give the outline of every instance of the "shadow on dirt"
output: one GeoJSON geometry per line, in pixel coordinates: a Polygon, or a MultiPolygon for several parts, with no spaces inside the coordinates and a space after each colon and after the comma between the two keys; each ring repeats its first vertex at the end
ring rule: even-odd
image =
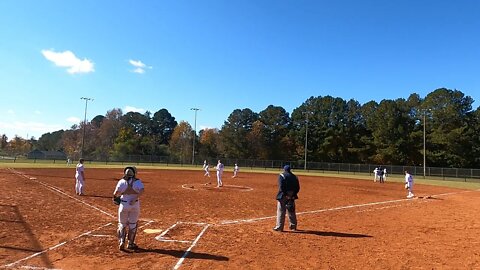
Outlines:
{"type": "Polygon", "coordinates": [[[90,194],[92,195],[88,194],[84,194],[86,195],[82,195],[82,197],[88,197],[103,198],[112,199],[112,196],[100,195],[90,194]]]}
{"type": "Polygon", "coordinates": [[[310,234],[314,235],[323,236],[339,237],[356,238],[368,238],[373,236],[362,234],[356,234],[348,233],[334,232],[322,231],[302,230],[298,230],[296,231],[291,231],[290,233],[310,234]]]}
{"type": "MultiPolygon", "coordinates": [[[[4,242],[8,240],[2,239],[3,244],[7,244],[0,246],[0,248],[8,249],[12,250],[28,252],[34,252],[38,254],[40,258],[48,268],[52,268],[53,265],[46,253],[39,254],[43,249],[41,244],[39,240],[34,233],[31,226],[29,224],[25,219],[18,206],[16,205],[1,205],[3,212],[10,213],[14,216],[13,220],[8,220],[8,222],[16,223],[14,225],[21,227],[20,232],[28,241],[28,245],[32,247],[23,247],[15,246],[16,244],[12,244],[12,246],[8,246],[8,241],[7,243],[4,242]]],[[[5,236],[1,238],[6,238],[5,236]]]]}
{"type": "MultiPolygon", "coordinates": [[[[127,251],[125,252],[140,253],[154,253],[168,255],[179,258],[182,258],[185,254],[185,250],[180,250],[158,249],[147,249],[139,248],[134,251],[127,251]]],[[[229,259],[228,257],[222,256],[203,253],[191,252],[189,252],[187,257],[191,259],[203,259],[207,260],[224,261],[228,261],[229,259]]]]}

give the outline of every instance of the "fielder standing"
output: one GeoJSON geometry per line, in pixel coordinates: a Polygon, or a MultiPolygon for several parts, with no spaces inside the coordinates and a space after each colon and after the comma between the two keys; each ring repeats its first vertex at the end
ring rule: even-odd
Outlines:
{"type": "Polygon", "coordinates": [[[119,180],[113,194],[115,204],[119,204],[118,213],[118,226],[117,233],[119,244],[119,249],[123,251],[126,239],[128,234],[128,249],[137,249],[138,247],[135,243],[135,238],[137,231],[140,212],[140,204],[139,197],[144,191],[144,186],[141,180],[136,177],[137,171],[135,167],[126,167],[124,170],[124,174],[123,178],[119,180]]]}
{"type": "Polygon", "coordinates": [[[378,170],[379,172],[378,168],[375,168],[373,172],[374,174],[374,182],[376,182],[378,178],[378,170]]]}
{"type": "Polygon", "coordinates": [[[223,186],[222,177],[224,169],[224,164],[221,163],[221,159],[220,161],[219,159],[216,167],[217,175],[217,187],[221,187],[223,186]]]}
{"type": "Polygon", "coordinates": [[[84,193],[85,175],[84,171],[85,169],[83,163],[84,163],[84,159],[82,158],[80,158],[78,163],[76,166],[76,172],[75,177],[76,181],[75,188],[76,195],[82,196],[84,193]]]}
{"type": "Polygon", "coordinates": [[[204,177],[206,176],[210,177],[209,169],[209,165],[205,159],[203,166],[203,168],[205,172],[204,177]]]}
{"type": "Polygon", "coordinates": [[[413,192],[413,188],[414,180],[412,175],[407,171],[405,171],[405,188],[406,190],[407,188],[408,192],[407,198],[413,198],[414,196],[413,192]]]}
{"type": "Polygon", "coordinates": [[[235,163],[234,168],[233,174],[234,173],[232,177],[232,178],[236,178],[238,173],[239,169],[238,165],[235,163]]]}

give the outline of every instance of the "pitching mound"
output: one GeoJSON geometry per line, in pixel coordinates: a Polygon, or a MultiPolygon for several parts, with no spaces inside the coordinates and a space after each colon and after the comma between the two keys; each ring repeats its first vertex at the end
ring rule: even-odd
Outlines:
{"type": "Polygon", "coordinates": [[[252,188],[247,186],[233,185],[227,185],[225,184],[221,187],[217,187],[216,184],[213,184],[210,182],[206,183],[202,183],[188,184],[184,184],[183,183],[182,188],[189,190],[214,190],[219,191],[217,190],[226,191],[238,191],[242,192],[251,191],[254,189],[252,188]]]}

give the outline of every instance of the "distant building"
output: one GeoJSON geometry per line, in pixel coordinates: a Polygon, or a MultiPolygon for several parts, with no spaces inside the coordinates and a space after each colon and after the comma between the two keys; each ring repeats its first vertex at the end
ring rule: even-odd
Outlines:
{"type": "Polygon", "coordinates": [[[30,152],[29,152],[27,156],[28,159],[47,159],[54,160],[52,159],[59,160],[66,160],[67,158],[66,154],[62,152],[58,151],[48,151],[34,150],[30,152]]]}

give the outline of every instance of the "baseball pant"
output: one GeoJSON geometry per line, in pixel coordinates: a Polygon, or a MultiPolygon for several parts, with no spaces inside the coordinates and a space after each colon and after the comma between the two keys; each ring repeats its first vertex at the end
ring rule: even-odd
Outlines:
{"type": "Polygon", "coordinates": [[[286,206],[287,200],[286,198],[282,198],[281,200],[277,200],[277,210],[276,229],[283,230],[285,222],[285,216],[287,213],[289,222],[289,228],[292,229],[296,229],[297,225],[297,221],[295,207],[295,201],[293,202],[293,206],[290,211],[286,206]]]}
{"type": "Polygon", "coordinates": [[[75,191],[77,195],[83,194],[84,184],[84,179],[82,178],[76,178],[75,191]]]}
{"type": "Polygon", "coordinates": [[[128,231],[128,236],[129,244],[134,244],[135,237],[137,228],[137,225],[140,213],[140,205],[138,201],[132,204],[125,202],[121,201],[123,202],[119,205],[118,212],[118,229],[119,241],[122,245],[125,241],[126,231],[128,231]]]}

